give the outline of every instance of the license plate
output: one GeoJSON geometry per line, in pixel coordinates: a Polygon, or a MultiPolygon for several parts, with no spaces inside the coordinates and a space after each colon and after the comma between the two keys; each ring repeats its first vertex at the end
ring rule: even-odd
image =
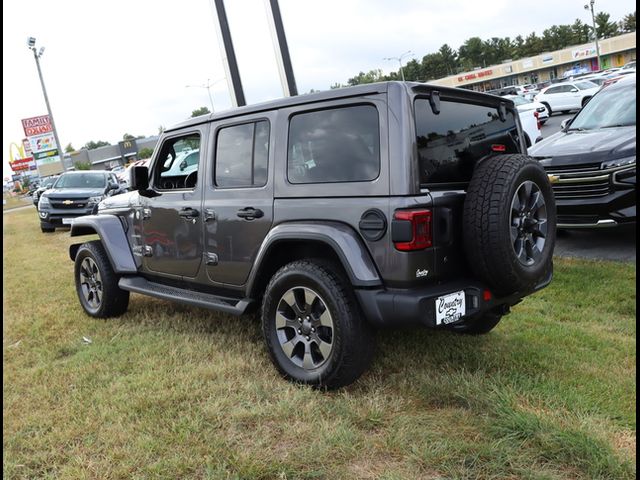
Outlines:
{"type": "Polygon", "coordinates": [[[63,224],[68,225],[72,224],[74,219],[72,218],[63,218],[62,221],[63,224]]]}
{"type": "Polygon", "coordinates": [[[436,321],[436,325],[449,324],[458,321],[461,317],[465,315],[465,292],[464,290],[438,297],[435,301],[436,321]]]}

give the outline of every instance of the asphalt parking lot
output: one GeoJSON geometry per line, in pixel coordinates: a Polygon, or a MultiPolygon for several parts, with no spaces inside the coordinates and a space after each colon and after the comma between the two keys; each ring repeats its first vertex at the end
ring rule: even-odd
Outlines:
{"type": "MultiPolygon", "coordinates": [[[[565,230],[558,233],[555,251],[556,256],[636,262],[636,232],[635,225],[631,226],[593,230],[565,230]]],[[[543,139],[547,138],[560,130],[560,124],[564,119],[573,117],[576,112],[567,115],[555,114],[542,126],[542,133],[543,139]]]]}

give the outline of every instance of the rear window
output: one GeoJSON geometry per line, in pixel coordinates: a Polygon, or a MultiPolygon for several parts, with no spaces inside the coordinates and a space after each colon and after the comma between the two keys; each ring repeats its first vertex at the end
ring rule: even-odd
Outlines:
{"type": "Polygon", "coordinates": [[[427,99],[417,98],[415,104],[416,138],[418,153],[420,184],[449,183],[464,183],[471,179],[475,163],[481,158],[499,149],[504,153],[518,153],[519,147],[516,122],[514,113],[507,110],[504,121],[500,119],[497,108],[468,103],[441,101],[439,114],[434,114],[427,99]]]}
{"type": "Polygon", "coordinates": [[[380,169],[380,154],[379,123],[377,109],[371,105],[352,106],[298,114],[291,118],[289,130],[288,161],[288,178],[291,183],[361,182],[377,179],[380,169]]]}
{"type": "Polygon", "coordinates": [[[585,90],[589,89],[596,88],[598,85],[590,81],[584,81],[582,82],[577,82],[575,85],[581,90],[585,90]]]}

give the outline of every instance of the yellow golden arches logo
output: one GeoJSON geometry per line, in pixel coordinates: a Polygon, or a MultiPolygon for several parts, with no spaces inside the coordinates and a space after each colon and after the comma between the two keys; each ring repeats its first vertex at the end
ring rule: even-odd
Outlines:
{"type": "Polygon", "coordinates": [[[24,146],[21,144],[19,145],[12,141],[9,147],[9,153],[10,163],[12,163],[16,160],[20,159],[25,158],[24,146]],[[16,155],[13,154],[18,154],[16,155]]]}

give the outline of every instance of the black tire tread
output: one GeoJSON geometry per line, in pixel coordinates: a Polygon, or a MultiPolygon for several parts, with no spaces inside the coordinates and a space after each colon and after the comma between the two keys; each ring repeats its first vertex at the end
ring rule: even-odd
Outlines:
{"type": "MultiPolygon", "coordinates": [[[[511,245],[504,238],[505,233],[501,217],[505,209],[510,209],[510,190],[516,178],[525,166],[534,165],[546,176],[543,169],[538,162],[523,154],[489,156],[477,166],[468,188],[464,204],[463,241],[469,264],[475,274],[495,289],[497,293],[510,293],[528,287],[515,268],[512,259],[511,245]]],[[[555,226],[555,205],[552,192],[547,208],[549,216],[555,226]]],[[[555,229],[551,234],[555,238],[555,229]]],[[[551,261],[550,254],[547,262],[551,261]]]]}
{"type": "Polygon", "coordinates": [[[92,256],[98,267],[102,278],[103,290],[103,298],[102,303],[97,312],[85,311],[88,315],[98,318],[107,318],[120,316],[127,311],[129,302],[130,292],[120,289],[118,285],[119,277],[114,271],[107,254],[101,241],[95,240],[83,244],[79,248],[76,254],[75,274],[76,284],[76,290],[80,300],[81,305],[83,305],[78,280],[78,272],[80,264],[85,252],[92,256]]]}
{"type": "MultiPolygon", "coordinates": [[[[268,349],[274,364],[283,376],[289,380],[300,381],[292,376],[279,365],[273,353],[274,348],[282,348],[277,344],[273,344],[269,330],[270,326],[265,314],[273,308],[272,302],[278,302],[280,298],[275,298],[270,294],[275,284],[282,276],[292,272],[301,271],[311,276],[324,285],[326,289],[330,291],[342,317],[349,320],[342,325],[342,336],[336,336],[336,342],[343,343],[344,349],[339,345],[334,346],[342,357],[335,360],[335,368],[326,375],[319,378],[315,381],[307,381],[303,382],[319,387],[331,389],[338,388],[353,383],[369,366],[373,358],[375,338],[373,330],[363,317],[360,308],[348,283],[335,267],[323,260],[308,259],[295,261],[288,264],[279,269],[272,277],[265,291],[261,312],[263,330],[268,349]]],[[[329,361],[334,362],[334,358],[329,361]]]]}

